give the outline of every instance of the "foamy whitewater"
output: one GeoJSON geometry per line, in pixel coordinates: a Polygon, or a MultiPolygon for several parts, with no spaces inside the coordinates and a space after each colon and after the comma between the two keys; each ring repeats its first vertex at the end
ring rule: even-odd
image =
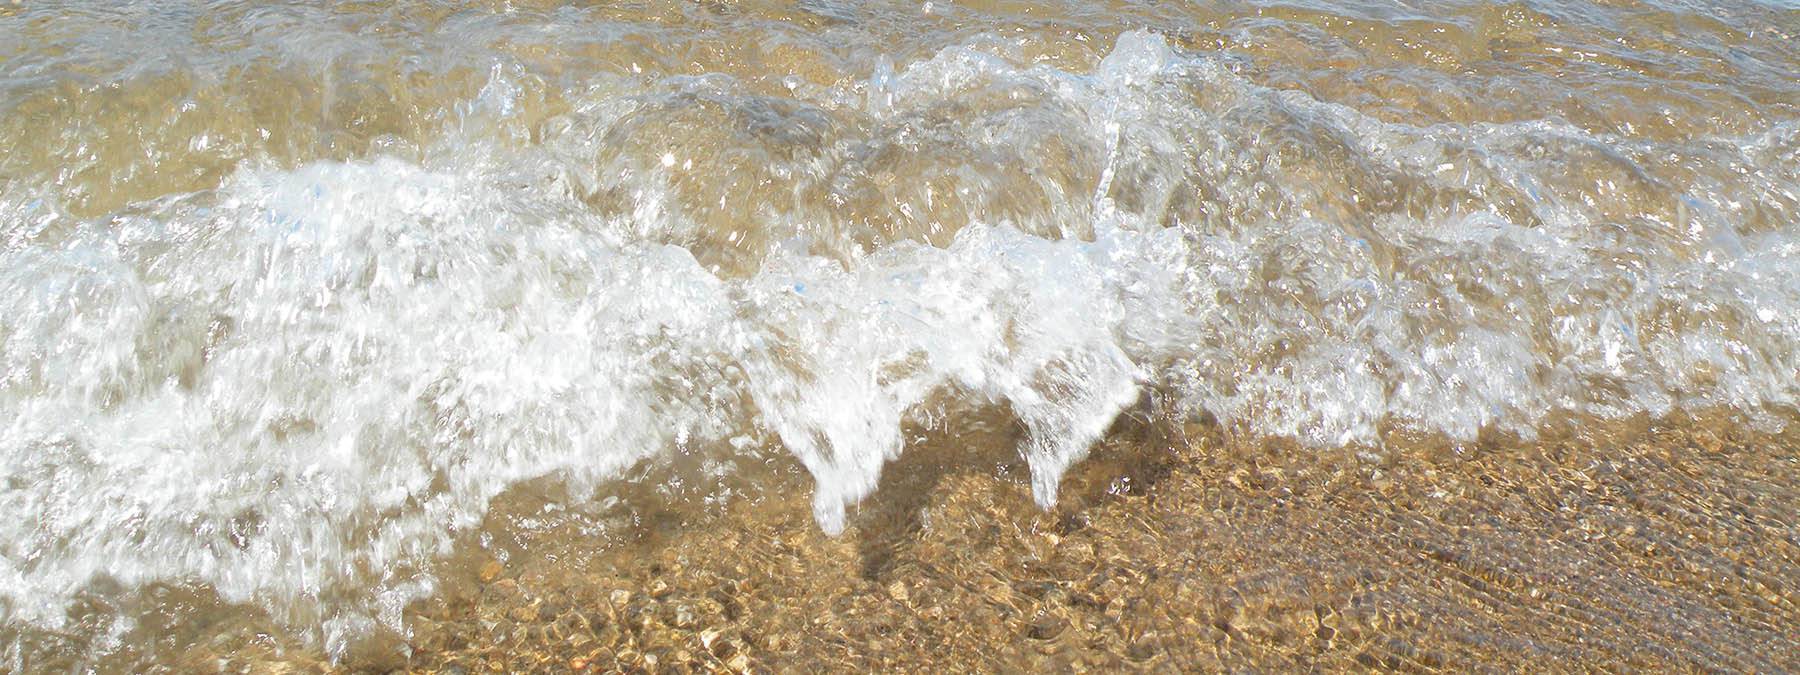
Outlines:
{"type": "MultiPolygon", "coordinates": [[[[1060,475],[1147,395],[1242,433],[1377,451],[1396,428],[1466,441],[1490,431],[1530,437],[1553,415],[1620,417],[1722,407],[1766,427],[1800,404],[1800,115],[1796,115],[1796,9],[1752,5],[1690,48],[1741,60],[1722,86],[1751,112],[1691,113],[1713,105],[1646,76],[1546,92],[1536,115],[1528,94],[1448,112],[1359,97],[1269,67],[1276,57],[1184,30],[1181,16],[1010,18],[952,4],[804,3],[788,17],[663,7],[689,23],[614,17],[601,8],[420,5],[384,9],[145,2],[107,10],[26,1],[0,12],[0,109],[7,151],[0,178],[0,614],[10,624],[58,630],[79,597],[164,583],[204,584],[228,601],[258,605],[337,649],[383,624],[403,631],[401,609],[435,590],[431,566],[509,488],[547,476],[594,500],[639,462],[703,455],[711,472],[733,472],[733,457],[789,452],[812,473],[816,521],[833,534],[907,446],[902,421],[946,400],[1007,410],[1021,427],[1036,500],[1053,505],[1060,475]],[[1637,93],[1594,104],[1602,84],[1637,93]],[[1584,120],[1556,101],[1602,111],[1584,120]]],[[[1473,63],[1497,40],[1551,40],[1579,20],[1515,6],[1472,6],[1449,18],[1473,63]]],[[[1423,59],[1390,69],[1428,92],[1458,75],[1423,59]]],[[[1414,21],[1362,7],[1341,13],[1363,21],[1414,21]]],[[[1630,29],[1592,7],[1594,31],[1630,29]]],[[[1484,86],[1554,87],[1523,75],[1484,86]]]]}

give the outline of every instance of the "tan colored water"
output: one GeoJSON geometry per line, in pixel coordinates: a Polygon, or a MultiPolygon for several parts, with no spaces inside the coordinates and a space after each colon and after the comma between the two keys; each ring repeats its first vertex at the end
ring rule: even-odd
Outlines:
{"type": "Polygon", "coordinates": [[[0,9],[0,513],[0,671],[607,669],[1494,669],[1661,668],[1775,671],[1800,669],[1800,489],[1800,8],[1789,3],[809,2],[6,3],[0,9]]]}

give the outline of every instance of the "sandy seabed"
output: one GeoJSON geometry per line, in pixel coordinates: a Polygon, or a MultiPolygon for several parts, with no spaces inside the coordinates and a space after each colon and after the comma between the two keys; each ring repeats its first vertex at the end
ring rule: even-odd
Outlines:
{"type": "Polygon", "coordinates": [[[408,609],[412,635],[370,639],[336,665],[249,617],[170,632],[144,627],[173,649],[128,650],[179,670],[489,672],[629,671],[670,672],[1129,670],[1163,671],[1369,669],[1405,671],[1651,669],[1777,671],[1800,668],[1800,529],[1800,432],[1758,433],[1734,421],[1704,415],[1657,421],[1568,420],[1531,442],[1497,438],[1454,445],[1391,435],[1387,449],[1310,450],[1267,440],[1236,440],[1214,425],[1126,421],[1067,478],[1056,510],[1035,507],[1021,466],[1001,451],[967,453],[969,445],[1002,448],[1001,438],[943,439],[902,457],[841,537],[825,537],[810,517],[808,482],[796,468],[763,496],[706,510],[647,495],[633,498],[630,534],[595,535],[574,525],[520,527],[556,495],[522,489],[497,503],[486,532],[513,532],[512,541],[470,543],[449,563],[440,596],[408,609]]]}

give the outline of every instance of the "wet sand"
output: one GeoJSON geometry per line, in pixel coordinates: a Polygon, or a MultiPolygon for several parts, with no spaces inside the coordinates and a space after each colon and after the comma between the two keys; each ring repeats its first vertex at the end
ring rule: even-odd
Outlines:
{"type": "Polygon", "coordinates": [[[1722,418],[1570,422],[1530,443],[1496,438],[1461,446],[1392,437],[1388,449],[1317,451],[1264,441],[1234,440],[1214,425],[1125,421],[1066,481],[1058,509],[1038,510],[1018,466],[999,451],[961,462],[943,450],[908,454],[839,538],[825,537],[812,520],[802,474],[789,471],[785,487],[708,512],[665,497],[640,496],[624,507],[637,520],[628,536],[583,534],[573,518],[548,528],[519,526],[555,495],[520,491],[498,505],[485,532],[513,532],[516,541],[471,543],[450,562],[440,597],[408,609],[412,635],[378,637],[338,664],[272,637],[255,621],[215,624],[213,636],[155,660],[197,670],[258,671],[555,672],[573,670],[655,672],[1269,670],[1525,671],[1611,669],[1782,671],[1800,667],[1800,529],[1800,433],[1760,434],[1722,418]]]}

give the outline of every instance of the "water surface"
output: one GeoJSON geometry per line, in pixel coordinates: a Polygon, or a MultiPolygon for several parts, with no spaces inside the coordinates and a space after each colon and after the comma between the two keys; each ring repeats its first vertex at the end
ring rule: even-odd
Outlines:
{"type": "MultiPolygon", "coordinates": [[[[1603,456],[1609,424],[1733,430],[1756,458],[1709,484],[1733,499],[1793,504],[1791,424],[1800,395],[1800,9],[1785,3],[1435,2],[697,2],[13,3],[0,13],[0,503],[0,616],[11,670],[162,666],[220,632],[218,616],[255,616],[258,635],[328,661],[408,653],[418,611],[490,560],[545,556],[542,532],[576,532],[583,548],[611,551],[650,532],[705,549],[699,515],[802,500],[825,550],[869,541],[886,511],[864,503],[878,489],[930,502],[946,467],[962,467],[1056,507],[1064,475],[1099,445],[1158,447],[1196,467],[1199,437],[1379,484],[1361,464],[1454,467],[1506,461],[1575,437],[1603,456]]],[[[1795,523],[1782,516],[1758,520],[1741,550],[1774,567],[1772,622],[1794,620],[1795,523]]],[[[1700,651],[1690,666],[1781,669],[1783,646],[1700,651]]],[[[1178,565],[1207,541],[1198,533],[1137,553],[1178,565]]],[[[1695,643],[1754,645],[1729,621],[1681,635],[1695,643]]],[[[1684,440],[1665,443],[1674,463],[1714,456],[1684,440]]],[[[1671,612],[1743,614],[1714,597],[1671,612]]],[[[996,527],[1051,514],[994,507],[996,527]]],[[[1522,517],[1495,503],[1482,513],[1504,532],[1522,517]]],[[[879,554],[864,575],[874,584],[895,578],[879,554]]],[[[888,538],[905,543],[929,530],[914,521],[888,538]]]]}

